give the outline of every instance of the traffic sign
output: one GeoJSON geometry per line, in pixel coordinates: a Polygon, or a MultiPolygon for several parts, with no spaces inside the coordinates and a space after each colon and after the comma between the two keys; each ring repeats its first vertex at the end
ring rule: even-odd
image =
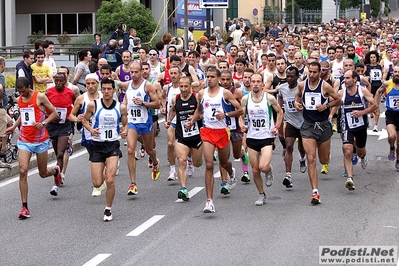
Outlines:
{"type": "Polygon", "coordinates": [[[253,10],[253,15],[256,16],[258,15],[258,10],[259,9],[255,8],[253,10]]]}
{"type": "Polygon", "coordinates": [[[219,8],[223,9],[228,8],[228,0],[200,0],[199,2],[200,8],[210,9],[219,8]]]}

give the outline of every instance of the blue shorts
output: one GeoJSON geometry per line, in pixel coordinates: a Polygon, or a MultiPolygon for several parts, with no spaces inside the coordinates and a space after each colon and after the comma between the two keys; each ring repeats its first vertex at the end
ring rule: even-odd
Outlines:
{"type": "Polygon", "coordinates": [[[82,139],[81,141],[81,145],[87,149],[90,149],[90,146],[92,142],[92,140],[84,140],[82,139]]]}
{"type": "Polygon", "coordinates": [[[152,119],[148,119],[151,120],[146,122],[148,123],[137,123],[139,124],[128,123],[129,130],[130,129],[132,129],[138,132],[139,135],[146,135],[151,133],[153,128],[153,126],[152,119]]]}
{"type": "Polygon", "coordinates": [[[40,154],[46,152],[52,147],[49,139],[48,139],[43,142],[39,143],[33,143],[23,142],[19,140],[17,142],[17,146],[19,150],[23,150],[28,151],[33,154],[40,154]]]}

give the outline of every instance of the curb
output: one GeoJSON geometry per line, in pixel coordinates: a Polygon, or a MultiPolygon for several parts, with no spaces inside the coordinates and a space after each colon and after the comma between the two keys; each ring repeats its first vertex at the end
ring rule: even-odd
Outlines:
{"type": "MultiPolygon", "coordinates": [[[[19,175],[19,165],[18,161],[16,161],[11,164],[11,169],[4,168],[0,168],[0,181],[7,179],[14,176],[19,175]]],[[[76,152],[84,148],[80,143],[82,139],[78,139],[73,141],[73,148],[74,152],[76,152]]],[[[48,152],[48,162],[50,162],[57,159],[53,149],[49,149],[48,152]]],[[[30,171],[33,168],[37,167],[37,160],[35,155],[33,155],[30,161],[29,168],[30,171]]]]}

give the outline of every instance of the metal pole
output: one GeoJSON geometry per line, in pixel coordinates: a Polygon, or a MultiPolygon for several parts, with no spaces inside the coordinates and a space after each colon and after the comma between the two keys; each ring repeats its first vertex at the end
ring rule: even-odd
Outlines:
{"type": "Polygon", "coordinates": [[[292,0],[292,29],[294,29],[295,19],[295,11],[294,4],[294,0],[292,0]]]}
{"type": "Polygon", "coordinates": [[[208,7],[206,10],[206,22],[207,20],[206,27],[206,32],[210,35],[211,33],[211,31],[210,28],[211,30],[210,19],[211,21],[210,16],[210,10],[208,7]]]}
{"type": "Polygon", "coordinates": [[[188,50],[188,0],[184,0],[184,49],[187,50],[188,50]]]}

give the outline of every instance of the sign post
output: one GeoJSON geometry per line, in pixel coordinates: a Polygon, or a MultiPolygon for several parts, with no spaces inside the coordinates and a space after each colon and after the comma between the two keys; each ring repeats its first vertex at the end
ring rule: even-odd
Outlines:
{"type": "Polygon", "coordinates": [[[228,8],[228,0],[200,0],[199,2],[200,8],[209,9],[219,8],[224,9],[228,8]]]}

